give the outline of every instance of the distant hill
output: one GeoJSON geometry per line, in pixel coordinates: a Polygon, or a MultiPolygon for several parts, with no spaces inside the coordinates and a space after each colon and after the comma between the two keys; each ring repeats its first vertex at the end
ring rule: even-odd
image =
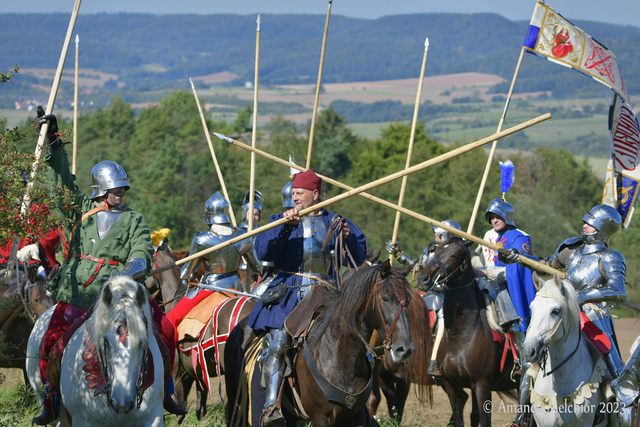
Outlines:
{"type": "MultiPolygon", "coordinates": [[[[371,20],[331,16],[324,70],[323,83],[415,78],[419,71],[425,37],[431,41],[426,75],[433,75],[473,71],[496,74],[510,81],[528,23],[523,21],[515,22],[495,14],[447,14],[435,13],[391,16],[371,20]]],[[[160,15],[119,13],[79,15],[75,31],[80,37],[82,67],[118,75],[126,89],[137,91],[176,87],[176,80],[225,72],[239,76],[235,84],[253,79],[254,65],[256,17],[233,15],[160,15]]],[[[325,15],[262,15],[260,63],[260,84],[311,83],[316,82],[325,15]]],[[[68,24],[68,14],[0,14],[0,38],[2,42],[0,69],[6,71],[16,63],[25,68],[55,68],[68,24]]],[[[530,91],[553,90],[554,96],[603,95],[607,89],[585,78],[557,78],[571,75],[572,71],[555,66],[541,59],[526,55],[516,90],[530,91]]],[[[640,93],[640,28],[576,20],[577,25],[611,49],[618,57],[629,92],[640,93]]],[[[11,91],[23,91],[28,80],[16,76],[11,91]]],[[[73,45],[68,56],[67,69],[73,68],[74,52],[73,45]]],[[[505,84],[494,89],[499,93],[505,84]]]]}

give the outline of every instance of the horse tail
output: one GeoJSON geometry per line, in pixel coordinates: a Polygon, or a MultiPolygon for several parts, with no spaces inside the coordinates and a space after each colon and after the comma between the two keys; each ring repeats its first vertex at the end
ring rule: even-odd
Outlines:
{"type": "Polygon", "coordinates": [[[415,353],[407,360],[407,371],[416,386],[416,394],[419,400],[423,403],[428,402],[431,406],[433,403],[433,394],[432,389],[433,381],[432,377],[428,373],[429,363],[433,346],[432,336],[428,321],[429,311],[423,298],[419,295],[415,289],[410,288],[411,298],[408,306],[408,310],[411,336],[415,346],[415,353]]]}

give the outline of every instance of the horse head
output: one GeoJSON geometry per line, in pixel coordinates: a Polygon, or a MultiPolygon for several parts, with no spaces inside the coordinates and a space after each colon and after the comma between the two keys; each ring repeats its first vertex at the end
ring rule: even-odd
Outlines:
{"type": "Polygon", "coordinates": [[[88,349],[97,352],[101,372],[107,387],[107,404],[117,413],[128,413],[139,404],[142,392],[141,387],[145,374],[148,355],[149,339],[154,336],[151,331],[153,327],[150,308],[144,287],[127,276],[115,276],[104,284],[87,327],[90,334],[88,349]]]}
{"type": "Polygon", "coordinates": [[[451,286],[467,275],[473,276],[473,270],[470,263],[471,255],[469,248],[474,242],[464,240],[458,237],[453,237],[439,244],[425,266],[424,270],[424,274],[418,282],[418,289],[422,291],[428,290],[433,286],[437,284],[443,286],[451,286]]]}
{"type": "Polygon", "coordinates": [[[411,296],[408,283],[404,277],[391,267],[389,259],[376,268],[377,272],[376,279],[368,299],[365,314],[365,318],[378,333],[383,342],[384,347],[390,352],[393,363],[405,362],[415,350],[415,346],[411,337],[409,318],[407,310],[411,296]]]}
{"type": "Polygon", "coordinates": [[[580,333],[580,323],[579,316],[580,310],[575,291],[572,286],[565,285],[556,272],[553,278],[545,282],[533,272],[533,279],[538,289],[535,299],[531,302],[531,317],[524,344],[524,355],[526,360],[531,363],[536,363],[540,361],[551,343],[566,341],[571,332],[580,333]]]}

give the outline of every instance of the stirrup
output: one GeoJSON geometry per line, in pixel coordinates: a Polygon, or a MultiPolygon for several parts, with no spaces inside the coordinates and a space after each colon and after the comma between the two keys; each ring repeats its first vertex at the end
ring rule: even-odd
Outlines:
{"type": "Polygon", "coordinates": [[[280,409],[275,406],[277,405],[271,405],[263,411],[260,420],[260,427],[286,427],[286,421],[280,409]]]}
{"type": "Polygon", "coordinates": [[[434,375],[435,372],[438,372],[435,375],[441,375],[438,368],[436,360],[430,360],[428,369],[427,374],[430,375],[434,375]]]}

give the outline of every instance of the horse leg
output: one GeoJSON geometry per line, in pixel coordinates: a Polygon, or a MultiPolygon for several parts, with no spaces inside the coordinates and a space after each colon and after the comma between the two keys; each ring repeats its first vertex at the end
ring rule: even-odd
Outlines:
{"type": "Polygon", "coordinates": [[[377,360],[372,374],[372,390],[368,402],[370,412],[374,417],[377,411],[380,402],[380,383],[379,376],[380,362],[381,361],[377,360]]]}
{"type": "Polygon", "coordinates": [[[463,388],[454,388],[450,383],[445,381],[444,386],[445,391],[449,398],[452,409],[452,414],[448,425],[452,425],[455,427],[464,427],[463,413],[464,407],[469,396],[464,390],[463,388]]]}
{"type": "Polygon", "coordinates": [[[196,414],[199,421],[205,417],[207,410],[206,406],[207,400],[207,390],[203,389],[199,384],[196,385],[197,395],[197,410],[196,414]]]}
{"type": "Polygon", "coordinates": [[[387,369],[383,361],[383,367],[380,371],[380,387],[385,397],[387,404],[389,416],[392,418],[395,418],[397,414],[397,398],[396,381],[396,377],[394,373],[391,369],[387,369]]]}
{"type": "Polygon", "coordinates": [[[483,382],[478,382],[472,388],[472,400],[471,425],[472,427],[476,427],[479,425],[483,427],[491,427],[491,412],[484,409],[488,407],[485,402],[491,401],[491,389],[489,385],[483,382]]]}

